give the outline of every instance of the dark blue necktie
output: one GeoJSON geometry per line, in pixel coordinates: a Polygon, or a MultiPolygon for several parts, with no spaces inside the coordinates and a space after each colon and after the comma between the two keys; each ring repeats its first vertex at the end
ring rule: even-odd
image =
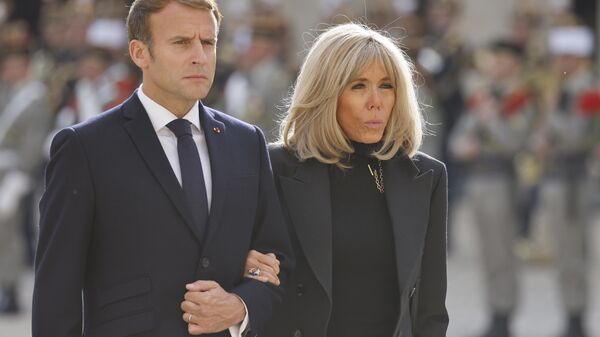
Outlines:
{"type": "Polygon", "coordinates": [[[187,119],[175,119],[166,126],[177,136],[177,148],[181,172],[182,186],[188,208],[193,216],[195,223],[203,235],[208,219],[208,207],[204,177],[198,150],[196,145],[192,137],[191,124],[187,119]]]}

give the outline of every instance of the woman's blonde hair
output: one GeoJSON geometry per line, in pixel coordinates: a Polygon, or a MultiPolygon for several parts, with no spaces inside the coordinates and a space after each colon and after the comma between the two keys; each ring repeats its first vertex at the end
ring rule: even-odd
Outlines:
{"type": "Polygon", "coordinates": [[[380,62],[393,83],[395,90],[395,103],[384,131],[381,148],[373,154],[380,160],[388,160],[401,150],[410,157],[416,153],[421,144],[423,133],[423,121],[417,100],[413,78],[413,67],[397,44],[390,38],[366,26],[354,23],[349,23],[335,26],[325,31],[317,38],[305,59],[298,76],[288,109],[281,122],[279,140],[302,161],[313,157],[321,162],[346,167],[342,160],[354,151],[349,139],[344,133],[337,120],[338,100],[347,84],[357,77],[374,61],[380,62]]]}

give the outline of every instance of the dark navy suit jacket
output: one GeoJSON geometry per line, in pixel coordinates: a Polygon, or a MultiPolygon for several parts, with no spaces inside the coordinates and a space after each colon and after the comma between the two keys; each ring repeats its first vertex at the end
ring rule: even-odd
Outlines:
{"type": "MultiPolygon", "coordinates": [[[[88,122],[63,130],[55,136],[46,173],[46,190],[41,202],[40,237],[37,253],[32,325],[34,337],[90,336],[94,337],[149,336],[164,337],[189,336],[180,306],[185,292],[185,285],[199,279],[216,281],[227,291],[235,293],[243,299],[249,311],[251,333],[260,332],[282,295],[282,288],[243,278],[245,259],[249,249],[276,253],[281,261],[281,279],[283,285],[293,265],[292,253],[277,197],[263,135],[257,128],[200,104],[200,118],[206,138],[210,157],[213,187],[209,222],[204,238],[193,224],[190,212],[185,206],[182,191],[142,104],[135,94],[121,105],[88,122]]],[[[230,336],[227,330],[214,336],[230,336]]]]}

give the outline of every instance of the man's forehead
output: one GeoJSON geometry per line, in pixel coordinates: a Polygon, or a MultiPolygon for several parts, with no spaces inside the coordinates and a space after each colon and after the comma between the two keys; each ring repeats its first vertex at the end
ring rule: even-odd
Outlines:
{"type": "Polygon", "coordinates": [[[170,19],[176,18],[181,19],[189,18],[198,19],[198,16],[203,16],[206,18],[208,18],[216,24],[217,20],[213,11],[207,8],[197,7],[192,6],[188,5],[184,5],[177,2],[169,2],[165,7],[158,11],[151,14],[150,17],[162,17],[170,19]]]}
{"type": "Polygon", "coordinates": [[[199,9],[187,6],[174,10],[168,8],[169,5],[162,10],[156,13],[151,14],[150,19],[150,25],[153,35],[172,36],[178,35],[185,36],[190,36],[198,34],[205,38],[216,38],[218,31],[217,22],[213,12],[207,9],[199,9]]]}

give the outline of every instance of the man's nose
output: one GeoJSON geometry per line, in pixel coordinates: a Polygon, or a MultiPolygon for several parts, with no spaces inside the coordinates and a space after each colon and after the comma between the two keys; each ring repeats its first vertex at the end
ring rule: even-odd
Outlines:
{"type": "Polygon", "coordinates": [[[201,41],[196,41],[194,44],[192,52],[193,52],[193,54],[192,63],[196,65],[201,65],[206,63],[207,59],[207,55],[205,50],[205,46],[203,45],[201,41]]]}

